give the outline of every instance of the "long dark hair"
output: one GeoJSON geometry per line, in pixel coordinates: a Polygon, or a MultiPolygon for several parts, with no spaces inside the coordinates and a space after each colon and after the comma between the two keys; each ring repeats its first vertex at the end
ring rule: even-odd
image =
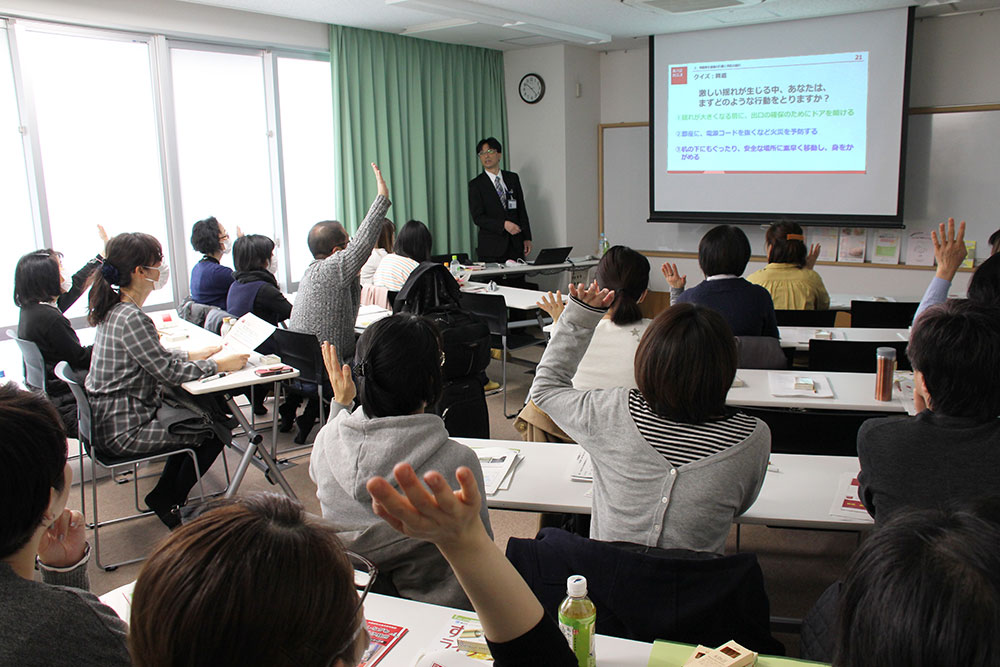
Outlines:
{"type": "Polygon", "coordinates": [[[432,235],[424,223],[416,220],[409,220],[402,228],[397,236],[394,246],[394,251],[397,255],[409,258],[419,263],[429,260],[432,246],[432,235]]]}
{"type": "Polygon", "coordinates": [[[615,296],[611,308],[611,321],[617,325],[627,325],[642,320],[642,315],[638,301],[646,290],[648,285],[650,266],[647,258],[629,247],[618,245],[610,248],[601,259],[596,271],[596,281],[600,287],[615,291],[615,296]]]}
{"type": "Polygon", "coordinates": [[[109,240],[105,249],[106,257],[100,271],[96,273],[95,279],[89,294],[89,306],[88,321],[91,326],[96,326],[103,322],[114,306],[120,302],[119,288],[128,286],[131,282],[133,272],[137,267],[154,266],[163,260],[161,244],[154,236],[143,233],[121,233],[109,240]]]}

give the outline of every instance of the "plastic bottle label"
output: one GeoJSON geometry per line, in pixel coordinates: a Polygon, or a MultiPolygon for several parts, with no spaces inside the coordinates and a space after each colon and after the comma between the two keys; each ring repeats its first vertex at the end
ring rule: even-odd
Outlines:
{"type": "Polygon", "coordinates": [[[558,618],[560,629],[566,638],[570,647],[577,659],[580,667],[596,667],[595,650],[595,632],[596,614],[581,619],[568,617],[561,613],[558,618]]]}

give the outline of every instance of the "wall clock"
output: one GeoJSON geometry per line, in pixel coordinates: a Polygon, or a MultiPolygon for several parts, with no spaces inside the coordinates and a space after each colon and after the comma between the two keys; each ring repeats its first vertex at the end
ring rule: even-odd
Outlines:
{"type": "Polygon", "coordinates": [[[544,95],[545,91],[545,86],[544,81],[540,75],[534,73],[530,73],[523,76],[518,87],[519,94],[522,100],[529,104],[534,104],[540,101],[544,95]]]}

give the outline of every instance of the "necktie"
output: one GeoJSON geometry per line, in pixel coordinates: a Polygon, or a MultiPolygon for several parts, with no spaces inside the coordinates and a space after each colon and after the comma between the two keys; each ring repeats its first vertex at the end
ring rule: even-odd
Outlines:
{"type": "Polygon", "coordinates": [[[496,178],[494,182],[495,182],[496,191],[501,202],[503,208],[506,209],[507,207],[507,194],[503,184],[500,178],[496,178]]]}

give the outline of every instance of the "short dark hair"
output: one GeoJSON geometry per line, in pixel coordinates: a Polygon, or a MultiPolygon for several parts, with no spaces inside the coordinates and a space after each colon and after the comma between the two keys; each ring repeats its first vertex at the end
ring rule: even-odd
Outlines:
{"type": "Polygon", "coordinates": [[[315,259],[320,259],[330,256],[336,247],[345,245],[349,239],[347,231],[339,221],[327,220],[316,223],[309,231],[307,241],[309,250],[315,259]]]}
{"type": "Polygon", "coordinates": [[[0,495],[5,517],[0,523],[0,558],[6,558],[26,545],[42,522],[49,505],[52,489],[62,491],[65,484],[64,472],[67,458],[67,443],[62,421],[50,402],[42,394],[21,390],[14,382],[0,385],[0,456],[4,462],[0,469],[0,495]]]}
{"type": "Polygon", "coordinates": [[[213,216],[197,221],[193,226],[190,241],[192,246],[196,251],[206,255],[212,255],[223,249],[219,238],[221,230],[218,222],[216,218],[213,216]]]}
{"type": "Polygon", "coordinates": [[[416,220],[410,220],[401,228],[394,245],[394,253],[400,256],[409,258],[419,263],[429,261],[433,240],[429,230],[424,223],[416,220]]]}
{"type": "Polygon", "coordinates": [[[235,271],[266,270],[275,246],[274,242],[267,236],[255,234],[249,234],[238,238],[233,245],[233,258],[235,271]]]}
{"type": "Polygon", "coordinates": [[[838,667],[930,667],[940,665],[992,665],[1000,663],[1000,588],[1000,519],[996,512],[996,498],[985,502],[945,509],[900,511],[864,541],[850,562],[849,570],[840,594],[834,664],[838,667]]]}
{"type": "Polygon", "coordinates": [[[936,413],[956,417],[970,417],[985,421],[995,420],[1000,413],[1000,385],[996,382],[1000,374],[1000,308],[967,299],[952,299],[925,310],[914,324],[907,348],[907,355],[914,369],[922,373],[931,401],[931,409],[936,413]]]}
{"type": "Polygon", "coordinates": [[[14,303],[19,307],[33,303],[52,301],[61,294],[61,279],[59,265],[59,259],[63,255],[50,249],[43,249],[26,254],[19,259],[15,267],[14,286],[14,303]]]}
{"type": "Polygon", "coordinates": [[[476,146],[476,150],[477,156],[481,151],[483,146],[485,145],[501,154],[503,153],[501,144],[495,137],[489,137],[479,141],[476,146]]]}
{"type": "Polygon", "coordinates": [[[639,343],[634,362],[634,372],[638,389],[653,411],[666,418],[685,423],[700,423],[726,415],[725,400],[736,373],[737,349],[733,332],[722,316],[710,308],[688,303],[678,303],[660,313],[648,327],[639,343]]]}
{"type": "Polygon", "coordinates": [[[619,325],[626,325],[642,320],[642,315],[638,301],[648,287],[650,265],[648,260],[641,254],[628,247],[619,245],[609,248],[600,261],[597,268],[595,278],[600,287],[615,291],[614,301],[611,305],[612,323],[619,325]]]}
{"type": "Polygon", "coordinates": [[[129,636],[130,653],[136,666],[148,667],[184,664],[239,665],[243,664],[325,666],[340,658],[353,665],[360,657],[351,638],[361,621],[351,565],[333,527],[318,518],[310,517],[298,502],[277,494],[263,493],[240,498],[209,511],[176,529],[156,548],[139,573],[133,596],[129,636]]]}
{"type": "Polygon", "coordinates": [[[88,321],[91,326],[96,326],[104,321],[110,311],[120,300],[119,291],[114,287],[126,287],[131,283],[132,273],[136,267],[154,266],[162,261],[163,257],[161,243],[153,236],[143,233],[121,233],[110,239],[105,248],[106,256],[100,271],[96,272],[95,280],[89,294],[89,306],[88,321]]]}
{"type": "Polygon", "coordinates": [[[803,230],[798,223],[787,220],[780,220],[770,225],[765,234],[765,241],[770,247],[767,259],[767,263],[789,263],[794,264],[801,268],[806,264],[807,250],[804,240],[795,238],[789,239],[789,235],[804,237],[803,230]]]}
{"type": "Polygon", "coordinates": [[[994,254],[1000,253],[1000,229],[999,229],[992,233],[988,240],[991,247],[991,255],[994,254]]]}
{"type": "Polygon", "coordinates": [[[395,227],[392,220],[386,218],[383,223],[376,241],[375,248],[383,249],[388,252],[392,252],[396,233],[395,227]]]}
{"type": "Polygon", "coordinates": [[[397,314],[377,321],[368,327],[358,340],[355,355],[355,372],[358,377],[358,394],[366,415],[370,417],[400,416],[414,413],[424,403],[431,410],[440,398],[443,384],[441,367],[443,354],[441,336],[435,324],[426,318],[409,314],[397,314]]]}
{"type": "Polygon", "coordinates": [[[699,265],[705,276],[725,275],[727,274],[741,276],[745,270],[751,255],[751,248],[748,238],[741,228],[731,225],[719,225],[708,231],[699,242],[698,255],[699,265]]]}
{"type": "Polygon", "coordinates": [[[1000,254],[994,254],[976,268],[970,280],[967,292],[968,299],[983,304],[995,306],[1000,306],[1000,254]]]}

